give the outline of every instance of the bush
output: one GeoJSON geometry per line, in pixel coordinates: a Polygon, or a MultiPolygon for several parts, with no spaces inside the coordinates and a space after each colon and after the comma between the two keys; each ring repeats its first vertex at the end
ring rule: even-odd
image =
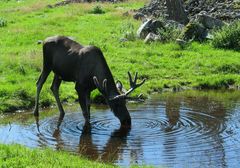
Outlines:
{"type": "Polygon", "coordinates": [[[1,18],[0,19],[0,27],[4,27],[7,26],[7,21],[5,19],[1,18]]]}
{"type": "Polygon", "coordinates": [[[235,22],[228,26],[229,25],[224,26],[222,29],[218,30],[214,33],[214,38],[212,42],[213,46],[216,48],[222,48],[227,49],[240,50],[240,21],[237,21],[235,22]]]}
{"type": "Polygon", "coordinates": [[[157,34],[161,37],[161,41],[166,42],[172,42],[176,40],[179,36],[180,32],[181,34],[181,29],[176,26],[177,25],[172,24],[171,26],[171,24],[164,29],[158,29],[158,30],[157,34]]]}
{"type": "Polygon", "coordinates": [[[89,13],[96,14],[104,14],[105,12],[100,5],[96,5],[89,13]]]}
{"type": "Polygon", "coordinates": [[[128,22],[129,23],[125,23],[121,26],[120,31],[121,35],[122,33],[123,38],[124,38],[130,41],[134,41],[136,38],[134,26],[132,23],[128,22]]]}

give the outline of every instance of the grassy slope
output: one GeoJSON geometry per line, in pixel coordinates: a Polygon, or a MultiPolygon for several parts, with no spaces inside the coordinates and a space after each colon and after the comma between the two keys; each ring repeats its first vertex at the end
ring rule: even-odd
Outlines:
{"type": "MultiPolygon", "coordinates": [[[[36,44],[38,40],[42,40],[49,36],[59,34],[74,37],[74,39],[84,45],[96,45],[102,49],[115,79],[120,79],[127,87],[127,71],[138,71],[141,78],[149,79],[143,87],[135,92],[135,94],[142,92],[146,94],[151,92],[160,91],[164,88],[218,88],[227,87],[230,85],[238,86],[240,83],[240,55],[238,52],[213,49],[209,44],[200,44],[194,43],[186,48],[182,49],[174,43],[168,44],[155,43],[148,45],[139,40],[124,42],[118,41],[123,35],[129,23],[133,24],[136,30],[141,23],[132,19],[132,16],[123,16],[123,13],[129,10],[143,6],[144,2],[131,1],[127,3],[113,4],[100,4],[107,13],[99,15],[95,15],[89,13],[96,4],[75,4],[51,9],[46,7],[47,4],[53,4],[56,0],[27,0],[16,3],[15,0],[1,2],[0,9],[0,16],[7,21],[7,26],[0,28],[0,103],[0,112],[12,111],[22,108],[30,108],[34,106],[35,87],[35,83],[40,73],[42,65],[42,50],[41,45],[36,44]]],[[[61,100],[66,101],[71,101],[76,100],[76,96],[73,84],[68,83],[64,83],[61,88],[61,100]]],[[[41,95],[41,105],[47,106],[53,103],[54,99],[49,89],[52,78],[52,75],[45,85],[41,95]]],[[[98,94],[94,91],[93,98],[98,94]]]]}

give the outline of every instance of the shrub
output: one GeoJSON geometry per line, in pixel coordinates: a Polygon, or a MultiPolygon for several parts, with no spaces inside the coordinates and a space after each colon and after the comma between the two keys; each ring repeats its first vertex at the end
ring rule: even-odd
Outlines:
{"type": "Polygon", "coordinates": [[[4,27],[7,26],[7,21],[5,19],[1,18],[0,19],[0,27],[4,27]]]}
{"type": "Polygon", "coordinates": [[[176,40],[179,36],[180,32],[181,34],[181,29],[176,26],[176,25],[173,24],[168,26],[164,29],[158,29],[158,33],[157,34],[161,37],[161,41],[166,42],[172,42],[176,40]]]}
{"type": "Polygon", "coordinates": [[[212,43],[215,48],[222,48],[227,49],[240,50],[240,21],[237,21],[235,22],[228,26],[228,25],[225,26],[221,29],[214,32],[214,38],[212,42],[212,43]]]}
{"type": "Polygon", "coordinates": [[[100,5],[96,5],[89,13],[96,14],[104,14],[105,12],[100,5]]]}
{"type": "Polygon", "coordinates": [[[130,41],[134,41],[136,38],[134,26],[132,23],[128,22],[129,23],[125,23],[121,26],[120,31],[121,35],[122,33],[123,38],[124,38],[130,41]]]}
{"type": "Polygon", "coordinates": [[[236,63],[225,63],[227,64],[223,64],[217,67],[215,71],[215,73],[222,73],[226,74],[229,73],[236,74],[240,74],[240,64],[236,63]]]}

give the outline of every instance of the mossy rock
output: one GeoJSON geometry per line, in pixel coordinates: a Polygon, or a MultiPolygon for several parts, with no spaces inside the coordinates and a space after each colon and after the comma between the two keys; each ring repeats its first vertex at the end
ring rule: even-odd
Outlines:
{"type": "Polygon", "coordinates": [[[193,40],[198,41],[202,41],[206,38],[208,33],[207,32],[206,28],[205,28],[200,24],[195,22],[191,22],[187,24],[184,28],[179,38],[184,40],[186,41],[193,40]]]}

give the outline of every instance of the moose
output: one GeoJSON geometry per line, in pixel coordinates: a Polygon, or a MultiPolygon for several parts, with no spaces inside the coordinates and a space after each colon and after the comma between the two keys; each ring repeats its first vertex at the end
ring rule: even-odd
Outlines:
{"type": "Polygon", "coordinates": [[[137,72],[133,80],[129,71],[128,73],[130,84],[130,89],[124,93],[121,93],[119,89],[122,88],[121,82],[117,82],[117,84],[115,84],[112,74],[109,68],[101,50],[94,46],[83,46],[75,41],[68,37],[62,36],[55,36],[46,38],[43,42],[43,66],[41,74],[37,82],[37,92],[35,102],[34,115],[37,119],[39,115],[39,97],[42,87],[51,71],[55,72],[54,73],[54,78],[52,84],[50,88],[52,91],[54,96],[57,103],[58,108],[60,112],[59,120],[63,120],[65,113],[60,101],[59,96],[59,88],[62,81],[75,82],[75,89],[78,95],[78,99],[80,104],[85,121],[85,124],[90,124],[90,95],[93,90],[97,88],[103,96],[113,112],[116,117],[120,120],[121,126],[127,127],[131,127],[131,118],[129,113],[126,107],[126,100],[131,92],[142,85],[145,81],[145,78],[139,83],[137,83],[137,72]]]}

